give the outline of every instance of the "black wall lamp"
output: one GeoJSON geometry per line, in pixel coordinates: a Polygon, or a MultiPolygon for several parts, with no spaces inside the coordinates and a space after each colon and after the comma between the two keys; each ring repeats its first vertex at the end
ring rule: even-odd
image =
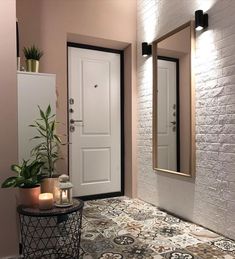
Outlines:
{"type": "Polygon", "coordinates": [[[148,42],[143,42],[142,45],[142,56],[148,56],[152,54],[152,45],[147,43],[148,42]]]}
{"type": "Polygon", "coordinates": [[[199,31],[208,27],[208,15],[206,12],[204,15],[203,10],[198,10],[196,11],[195,12],[195,27],[196,31],[199,31]]]}

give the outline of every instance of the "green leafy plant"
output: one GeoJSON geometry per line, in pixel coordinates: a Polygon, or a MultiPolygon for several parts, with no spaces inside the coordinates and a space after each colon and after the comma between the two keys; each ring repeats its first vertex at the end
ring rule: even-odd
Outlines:
{"type": "Polygon", "coordinates": [[[59,155],[59,151],[61,143],[61,139],[60,138],[56,133],[56,125],[57,123],[55,119],[55,114],[52,114],[51,108],[50,104],[46,110],[47,111],[44,111],[38,106],[40,114],[40,118],[36,119],[35,123],[29,126],[36,128],[37,134],[33,139],[41,140],[41,142],[40,143],[36,145],[36,147],[32,149],[31,154],[32,155],[38,160],[44,162],[44,167],[45,177],[52,177],[55,171],[55,162],[60,159],[62,159],[59,155]]]}
{"type": "Polygon", "coordinates": [[[35,187],[40,184],[42,178],[41,177],[41,169],[44,163],[41,161],[37,161],[35,160],[31,162],[24,160],[23,161],[21,165],[15,165],[15,164],[11,166],[11,170],[17,174],[17,176],[13,176],[8,178],[3,182],[1,187],[3,188],[16,187],[27,188],[31,188],[35,187]]]}
{"type": "Polygon", "coordinates": [[[38,49],[40,48],[38,48],[34,45],[32,45],[32,46],[28,48],[24,47],[23,50],[25,57],[27,60],[29,59],[38,60],[38,62],[43,55],[43,52],[38,49]]]}

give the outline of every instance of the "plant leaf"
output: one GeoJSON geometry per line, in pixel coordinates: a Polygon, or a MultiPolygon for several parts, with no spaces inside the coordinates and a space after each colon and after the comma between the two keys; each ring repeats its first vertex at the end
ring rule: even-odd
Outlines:
{"type": "Polygon", "coordinates": [[[61,140],[55,133],[54,137],[60,144],[61,142],[61,140]]]}
{"type": "Polygon", "coordinates": [[[21,167],[18,165],[14,165],[16,164],[12,165],[11,166],[11,170],[19,174],[20,174],[21,170],[21,167]]]}
{"type": "Polygon", "coordinates": [[[55,121],[52,121],[50,128],[51,132],[54,132],[55,126],[55,121]]]}
{"type": "Polygon", "coordinates": [[[38,122],[36,122],[37,125],[41,130],[46,131],[46,130],[45,126],[41,124],[38,122]]]}
{"type": "Polygon", "coordinates": [[[16,183],[16,181],[17,177],[10,177],[8,178],[3,182],[1,187],[4,188],[15,187],[16,183]]]}
{"type": "Polygon", "coordinates": [[[32,181],[32,179],[25,179],[24,183],[22,183],[24,184],[20,186],[25,187],[29,188],[35,186],[35,182],[32,181]]]}
{"type": "Polygon", "coordinates": [[[40,172],[40,170],[44,163],[42,162],[37,162],[33,164],[30,168],[30,173],[31,177],[37,176],[40,172]]]}
{"type": "Polygon", "coordinates": [[[46,133],[44,133],[39,129],[37,127],[37,131],[41,134],[40,135],[46,138],[46,133]]]}
{"type": "Polygon", "coordinates": [[[15,187],[19,187],[23,184],[25,180],[24,177],[21,176],[17,178],[16,181],[15,187]]]}
{"type": "Polygon", "coordinates": [[[46,111],[46,117],[48,118],[50,116],[51,112],[51,108],[50,104],[49,104],[46,111]]]}
{"type": "Polygon", "coordinates": [[[40,112],[40,116],[45,120],[46,120],[46,117],[44,113],[40,107],[39,105],[38,107],[40,112]]]}
{"type": "Polygon", "coordinates": [[[42,138],[42,136],[36,136],[32,138],[31,139],[31,140],[36,139],[42,138]]]}

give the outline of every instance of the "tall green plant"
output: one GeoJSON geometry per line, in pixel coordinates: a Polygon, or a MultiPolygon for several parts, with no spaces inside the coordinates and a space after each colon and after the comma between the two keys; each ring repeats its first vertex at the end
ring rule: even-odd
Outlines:
{"type": "Polygon", "coordinates": [[[56,133],[56,125],[57,123],[55,119],[55,114],[52,113],[50,104],[44,112],[38,105],[40,114],[40,118],[36,119],[34,124],[29,126],[36,128],[37,134],[33,139],[40,141],[36,146],[36,147],[32,149],[31,154],[39,161],[44,161],[45,177],[52,177],[55,170],[55,162],[61,158],[59,154],[60,144],[61,146],[61,141],[60,137],[56,133]]]}

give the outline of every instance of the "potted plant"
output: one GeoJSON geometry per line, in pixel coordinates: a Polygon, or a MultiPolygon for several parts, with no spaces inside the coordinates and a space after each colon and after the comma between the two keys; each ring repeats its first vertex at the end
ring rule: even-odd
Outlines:
{"type": "Polygon", "coordinates": [[[58,180],[58,173],[56,176],[56,171],[55,164],[57,160],[62,159],[60,156],[60,149],[61,141],[60,137],[56,133],[56,126],[58,123],[55,119],[55,114],[52,114],[51,107],[49,104],[45,112],[38,106],[40,114],[40,118],[36,119],[34,124],[29,126],[36,128],[37,134],[33,139],[38,141],[38,144],[32,149],[31,153],[38,161],[42,161],[44,163],[43,174],[43,180],[41,185],[41,189],[42,193],[46,192],[53,193],[55,198],[55,186],[58,180]]]}
{"type": "Polygon", "coordinates": [[[42,56],[43,56],[43,52],[39,50],[40,49],[35,46],[36,45],[32,45],[32,46],[28,48],[24,47],[23,50],[26,61],[26,71],[31,72],[39,72],[39,61],[42,56]]]}
{"type": "Polygon", "coordinates": [[[23,161],[21,165],[15,165],[15,164],[11,166],[11,170],[16,173],[16,176],[13,176],[8,178],[3,182],[1,187],[4,188],[15,187],[19,187],[19,190],[20,202],[22,205],[29,206],[37,205],[38,203],[38,199],[40,192],[41,173],[41,169],[44,163],[41,161],[37,161],[35,160],[31,162],[24,160],[23,161]]]}

